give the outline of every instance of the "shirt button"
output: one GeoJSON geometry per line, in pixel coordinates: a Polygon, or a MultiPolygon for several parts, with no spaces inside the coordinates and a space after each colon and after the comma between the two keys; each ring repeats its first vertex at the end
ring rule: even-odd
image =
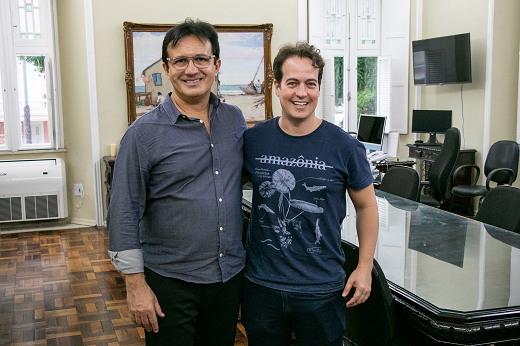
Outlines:
{"type": "Polygon", "coordinates": [[[220,257],[223,257],[223,255],[224,254],[220,253],[220,257]]]}
{"type": "Polygon", "coordinates": [[[203,120],[200,120],[200,123],[203,123],[203,120]]]}
{"type": "Polygon", "coordinates": [[[218,175],[220,173],[217,171],[215,171],[215,174],[218,175]]]}
{"type": "Polygon", "coordinates": [[[223,229],[223,227],[220,227],[220,231],[224,230],[223,229]]]}
{"type": "Polygon", "coordinates": [[[211,147],[214,147],[214,144],[211,144],[211,147]]]}
{"type": "Polygon", "coordinates": [[[222,202],[222,198],[219,198],[219,202],[222,202]]]}

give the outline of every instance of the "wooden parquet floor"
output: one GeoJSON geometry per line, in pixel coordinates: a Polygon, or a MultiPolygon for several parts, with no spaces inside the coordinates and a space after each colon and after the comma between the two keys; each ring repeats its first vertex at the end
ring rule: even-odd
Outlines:
{"type": "MultiPolygon", "coordinates": [[[[123,278],[112,265],[108,256],[108,235],[105,227],[90,227],[77,229],[0,235],[0,345],[104,345],[109,346],[144,345],[144,330],[134,325],[128,317],[125,284],[123,278]]],[[[235,346],[247,346],[247,340],[242,326],[238,324],[235,346]]]]}

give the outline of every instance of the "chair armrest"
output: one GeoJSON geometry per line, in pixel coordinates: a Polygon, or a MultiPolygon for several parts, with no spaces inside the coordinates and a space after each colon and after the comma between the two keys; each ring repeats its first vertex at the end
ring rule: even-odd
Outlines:
{"type": "Polygon", "coordinates": [[[462,165],[456,168],[454,171],[452,176],[453,186],[457,186],[456,178],[458,174],[462,169],[471,168],[475,169],[476,172],[475,177],[472,182],[471,185],[476,185],[480,175],[480,167],[474,164],[469,164],[465,165],[462,165]]]}
{"type": "Polygon", "coordinates": [[[421,192],[425,186],[429,186],[430,185],[430,181],[420,181],[420,184],[418,192],[418,196],[420,196],[421,192]]]}
{"type": "Polygon", "coordinates": [[[487,177],[486,182],[486,188],[489,192],[490,189],[489,185],[491,181],[493,175],[499,172],[505,172],[509,173],[510,177],[508,185],[509,184],[510,186],[513,182],[514,172],[512,169],[506,168],[498,168],[493,170],[492,170],[487,177]]]}

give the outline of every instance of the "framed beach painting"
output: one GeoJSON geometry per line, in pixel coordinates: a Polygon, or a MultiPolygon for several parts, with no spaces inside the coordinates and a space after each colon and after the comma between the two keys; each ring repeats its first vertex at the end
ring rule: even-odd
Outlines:
{"type": "MultiPolygon", "coordinates": [[[[263,121],[273,117],[272,108],[272,88],[274,77],[271,62],[271,39],[274,25],[270,24],[256,25],[214,25],[219,35],[221,67],[212,87],[212,92],[216,94],[222,102],[238,106],[242,111],[249,128],[259,121],[263,121]]],[[[124,22],[125,53],[126,73],[125,77],[127,92],[128,120],[129,125],[138,118],[158,105],[162,99],[172,91],[172,86],[163,70],[162,55],[162,43],[165,33],[175,24],[141,24],[129,22],[124,22]]]]}

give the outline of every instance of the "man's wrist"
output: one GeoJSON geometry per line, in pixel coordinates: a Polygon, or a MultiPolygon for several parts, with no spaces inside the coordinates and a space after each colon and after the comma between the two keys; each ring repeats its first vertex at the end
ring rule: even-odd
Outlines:
{"type": "Polygon", "coordinates": [[[146,283],[144,273],[135,273],[133,274],[126,274],[125,277],[126,286],[130,288],[134,288],[145,285],[146,283]]]}

